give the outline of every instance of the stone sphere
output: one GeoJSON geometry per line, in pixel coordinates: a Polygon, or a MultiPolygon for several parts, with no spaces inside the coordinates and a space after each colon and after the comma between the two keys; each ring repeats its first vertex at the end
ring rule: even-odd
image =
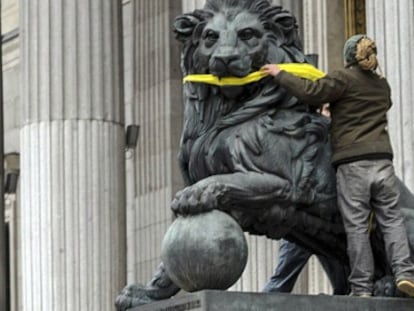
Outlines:
{"type": "Polygon", "coordinates": [[[224,290],[232,286],[240,277],[247,263],[248,252],[247,243],[243,231],[235,220],[225,213],[217,210],[213,210],[209,212],[177,218],[170,227],[165,235],[162,245],[162,259],[167,273],[173,282],[185,291],[191,292],[206,289],[217,289],[224,290]]]}

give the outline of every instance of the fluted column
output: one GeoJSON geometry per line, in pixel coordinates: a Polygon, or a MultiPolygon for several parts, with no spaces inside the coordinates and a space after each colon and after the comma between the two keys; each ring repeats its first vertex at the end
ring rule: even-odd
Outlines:
{"type": "Polygon", "coordinates": [[[22,127],[21,132],[21,177],[23,310],[43,311],[48,310],[113,310],[114,297],[125,283],[125,182],[122,74],[121,70],[120,1],[82,0],[31,0],[21,2],[22,127]]]}
{"type": "Polygon", "coordinates": [[[343,0],[303,0],[303,28],[304,48],[306,53],[314,53],[319,55],[319,62],[318,67],[325,71],[330,71],[344,67],[343,64],[342,50],[345,37],[344,4],[343,0]]]}
{"type": "Polygon", "coordinates": [[[368,35],[373,37],[377,43],[380,62],[385,75],[391,85],[393,105],[389,113],[389,130],[394,151],[394,162],[396,170],[398,176],[402,178],[409,188],[414,192],[414,142],[413,138],[414,132],[414,111],[412,102],[414,97],[414,90],[413,86],[414,76],[413,68],[414,58],[412,52],[414,48],[414,4],[412,0],[389,1],[366,0],[367,31],[368,35]]]}
{"type": "MultiPolygon", "coordinates": [[[[313,53],[318,54],[319,58],[318,67],[327,72],[344,67],[343,66],[342,48],[345,40],[344,17],[344,5],[343,0],[303,0],[303,28],[304,48],[306,53],[313,53]]],[[[314,294],[323,293],[332,293],[332,289],[330,283],[316,257],[314,255],[305,268],[298,286],[298,292],[314,294]]]]}
{"type": "Polygon", "coordinates": [[[192,10],[203,8],[206,1],[207,0],[181,0],[182,2],[182,11],[186,13],[189,12],[194,11],[192,10]]]}
{"type": "Polygon", "coordinates": [[[172,27],[175,17],[181,13],[181,0],[136,0],[131,2],[128,13],[129,24],[125,22],[131,42],[127,44],[126,58],[131,67],[126,67],[126,85],[132,86],[127,92],[127,121],[140,125],[140,137],[135,152],[129,155],[127,171],[128,195],[127,222],[127,240],[128,250],[127,271],[128,283],[139,281],[144,283],[150,280],[154,271],[159,264],[162,239],[173,218],[170,205],[175,193],[184,186],[179,170],[177,157],[181,130],[183,121],[182,114],[182,78],[179,65],[180,59],[179,44],[174,38],[172,27]]]}

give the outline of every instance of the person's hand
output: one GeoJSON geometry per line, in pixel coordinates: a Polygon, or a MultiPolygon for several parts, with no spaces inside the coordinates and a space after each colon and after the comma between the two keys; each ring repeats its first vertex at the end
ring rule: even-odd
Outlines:
{"type": "Polygon", "coordinates": [[[261,71],[266,74],[270,75],[274,77],[279,74],[281,70],[279,66],[276,64],[267,64],[262,67],[261,66],[261,71]]]}
{"type": "Polygon", "coordinates": [[[331,118],[330,108],[330,104],[328,103],[324,103],[326,104],[323,104],[320,110],[320,113],[326,117],[329,118],[331,118]]]}

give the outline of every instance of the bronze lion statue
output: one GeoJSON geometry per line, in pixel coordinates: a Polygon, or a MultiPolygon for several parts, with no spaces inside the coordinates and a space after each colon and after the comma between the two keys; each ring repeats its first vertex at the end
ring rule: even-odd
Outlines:
{"type": "MultiPolygon", "coordinates": [[[[275,239],[283,238],[301,245],[315,253],[337,259],[347,266],[346,239],[340,216],[336,206],[336,193],[335,172],[330,163],[331,153],[328,132],[329,120],[314,112],[272,81],[269,76],[245,85],[226,85],[222,86],[189,82],[184,84],[184,125],[180,144],[179,163],[186,187],[176,194],[171,206],[175,214],[195,214],[218,208],[231,215],[246,232],[275,239]]],[[[177,39],[183,44],[181,64],[183,75],[208,74],[218,77],[242,77],[259,70],[265,63],[305,63],[309,61],[303,53],[294,16],[279,6],[272,6],[268,0],[208,0],[203,9],[179,16],[175,19],[174,28],[177,39]]],[[[170,279],[161,264],[152,281],[147,285],[128,285],[118,297],[116,304],[119,310],[156,300],[169,298],[180,290],[170,279]]],[[[378,282],[377,294],[395,295],[385,280],[392,274],[384,254],[381,235],[373,223],[372,243],[376,260],[376,275],[378,282]]],[[[401,204],[406,220],[411,246],[414,245],[414,221],[413,196],[402,184],[401,204]]]]}

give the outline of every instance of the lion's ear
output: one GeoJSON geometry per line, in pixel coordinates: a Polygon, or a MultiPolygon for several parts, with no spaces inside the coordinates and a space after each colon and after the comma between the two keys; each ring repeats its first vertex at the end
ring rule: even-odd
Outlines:
{"type": "Polygon", "coordinates": [[[201,21],[199,18],[192,14],[184,14],[177,17],[173,25],[175,34],[177,39],[178,40],[182,42],[186,42],[187,40],[192,39],[194,30],[200,22],[201,21]]]}
{"type": "Polygon", "coordinates": [[[275,25],[277,29],[283,33],[283,43],[288,46],[294,46],[301,51],[302,47],[301,42],[298,33],[298,27],[296,19],[289,11],[284,10],[279,6],[270,8],[266,13],[267,18],[275,25]]]}

